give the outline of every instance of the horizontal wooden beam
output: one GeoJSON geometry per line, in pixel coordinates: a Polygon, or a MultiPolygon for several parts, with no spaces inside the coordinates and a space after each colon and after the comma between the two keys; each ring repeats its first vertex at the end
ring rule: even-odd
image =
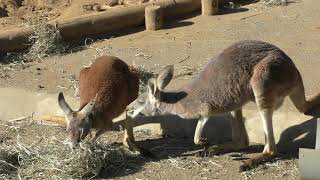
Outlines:
{"type": "MultiPolygon", "coordinates": [[[[162,7],[164,19],[170,20],[178,16],[184,15],[197,10],[201,10],[201,4],[200,0],[163,0],[161,1],[151,2],[138,5],[134,5],[127,7],[114,9],[103,12],[80,16],[68,19],[49,22],[49,24],[56,26],[59,30],[64,41],[77,40],[83,38],[106,34],[133,27],[143,25],[145,21],[145,7],[152,4],[160,6],[162,7]]],[[[29,42],[29,36],[33,34],[32,28],[21,28],[0,32],[0,53],[10,52],[25,49],[32,45],[29,42]]]]}

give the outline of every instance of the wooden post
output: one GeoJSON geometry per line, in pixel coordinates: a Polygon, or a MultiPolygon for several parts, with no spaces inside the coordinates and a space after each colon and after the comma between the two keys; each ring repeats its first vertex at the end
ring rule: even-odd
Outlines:
{"type": "Polygon", "coordinates": [[[218,13],[218,1],[220,0],[201,0],[201,5],[202,15],[207,16],[209,16],[214,15],[218,13]]]}
{"type": "Polygon", "coordinates": [[[146,30],[152,31],[157,30],[161,28],[163,24],[163,15],[161,7],[157,5],[150,5],[145,8],[145,22],[146,30]]]}

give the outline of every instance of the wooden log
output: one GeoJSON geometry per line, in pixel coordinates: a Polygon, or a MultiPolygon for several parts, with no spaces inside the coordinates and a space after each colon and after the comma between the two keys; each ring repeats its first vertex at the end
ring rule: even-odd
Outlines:
{"type": "MultiPolygon", "coordinates": [[[[49,22],[52,25],[56,25],[64,41],[74,40],[78,40],[85,38],[99,35],[103,35],[108,33],[133,27],[143,25],[145,21],[145,7],[152,4],[160,6],[163,10],[164,19],[172,20],[174,18],[201,9],[201,4],[199,0],[161,0],[163,1],[150,2],[123,8],[109,10],[107,11],[93,14],[80,16],[68,19],[49,22]]],[[[33,33],[31,28],[22,28],[14,30],[9,30],[4,32],[0,32],[0,53],[13,52],[28,48],[32,45],[28,41],[29,36],[33,33]]]]}
{"type": "Polygon", "coordinates": [[[66,127],[66,121],[64,116],[57,116],[47,115],[45,116],[40,116],[39,118],[35,118],[35,120],[40,121],[47,121],[51,123],[54,123],[60,126],[65,127],[66,127]]]}
{"type": "Polygon", "coordinates": [[[163,15],[161,7],[157,5],[150,5],[145,8],[145,26],[147,31],[154,31],[160,29],[162,29],[161,28],[163,24],[163,15]]]}
{"type": "Polygon", "coordinates": [[[30,45],[29,38],[32,34],[33,32],[32,28],[18,28],[16,29],[8,30],[1,33],[0,34],[0,53],[4,53],[9,52],[13,50],[17,51],[25,49],[29,47],[30,45]]]}
{"type": "Polygon", "coordinates": [[[145,12],[145,8],[153,3],[162,7],[163,9],[164,18],[171,19],[175,17],[183,15],[200,9],[201,5],[200,0],[165,0],[161,1],[151,2],[137,5],[133,5],[125,8],[114,9],[96,14],[80,16],[79,17],[55,22],[60,31],[60,33],[64,40],[71,40],[85,38],[108,33],[113,32],[127,28],[139,26],[144,24],[145,12]]]}
{"type": "Polygon", "coordinates": [[[207,16],[215,15],[218,14],[218,1],[220,0],[201,0],[201,7],[202,15],[207,16]]]}

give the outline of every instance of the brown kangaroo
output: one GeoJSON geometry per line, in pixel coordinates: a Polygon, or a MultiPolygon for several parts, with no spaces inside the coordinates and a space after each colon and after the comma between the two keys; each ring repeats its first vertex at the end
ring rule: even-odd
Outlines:
{"type": "Polygon", "coordinates": [[[206,144],[205,140],[201,138],[203,128],[210,117],[217,114],[231,111],[233,117],[232,126],[232,141],[228,143],[216,146],[207,147],[202,153],[206,152],[212,154],[225,153],[246,148],[249,146],[249,142],[242,115],[242,106],[250,101],[254,101],[257,105],[261,118],[266,140],[263,152],[258,156],[248,160],[244,161],[240,168],[241,171],[251,168],[254,165],[274,157],[276,153],[276,148],[273,130],[272,119],[273,112],[280,107],[285,97],[289,96],[295,106],[299,111],[304,113],[309,110],[314,106],[320,103],[320,94],[306,100],[304,86],[299,72],[293,62],[284,52],[274,45],[260,41],[247,40],[238,42],[227,48],[215,58],[209,61],[209,62],[200,73],[198,77],[189,82],[178,90],[172,91],[165,91],[164,89],[169,83],[173,75],[173,66],[168,66],[164,68],[157,78],[149,80],[149,91],[141,95],[132,103],[128,107],[128,113],[134,118],[140,114],[149,116],[165,114],[174,114],[186,119],[190,119],[199,118],[195,132],[194,139],[194,143],[200,145],[206,144]]]}
{"type": "MultiPolygon", "coordinates": [[[[118,58],[110,56],[103,56],[96,59],[94,63],[89,67],[85,68],[80,71],[79,83],[80,93],[80,109],[77,111],[72,110],[67,103],[62,93],[59,94],[58,100],[59,104],[65,115],[67,122],[67,130],[69,133],[71,143],[71,147],[75,147],[79,142],[87,136],[92,128],[94,128],[98,130],[92,140],[93,142],[102,134],[107,131],[112,129],[113,124],[112,119],[118,116],[125,111],[127,106],[138,97],[139,85],[139,75],[134,69],[118,58]]],[[[131,146],[137,151],[137,147],[132,143],[134,142],[133,129],[130,117],[125,119],[125,133],[123,142],[127,147],[131,146]]]]}

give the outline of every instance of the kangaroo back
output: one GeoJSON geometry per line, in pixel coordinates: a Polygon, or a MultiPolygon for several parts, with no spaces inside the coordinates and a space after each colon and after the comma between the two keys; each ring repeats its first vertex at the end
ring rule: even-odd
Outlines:
{"type": "Polygon", "coordinates": [[[227,48],[215,58],[209,61],[209,62],[200,73],[199,76],[189,83],[184,89],[191,95],[198,98],[203,102],[205,102],[211,105],[213,109],[217,109],[217,111],[228,111],[242,105],[250,100],[254,100],[254,96],[252,86],[252,81],[260,81],[269,82],[272,84],[279,84],[295,82],[298,79],[299,73],[292,61],[284,52],[275,46],[265,42],[257,41],[240,41],[227,48]],[[254,76],[258,76],[258,79],[254,79],[254,76]]]}
{"type": "Polygon", "coordinates": [[[137,74],[130,72],[132,71],[125,62],[115,57],[107,56],[103,56],[98,58],[90,67],[82,69],[80,73],[79,81],[80,95],[80,109],[93,99],[97,93],[97,98],[95,107],[96,111],[104,112],[109,113],[108,116],[112,118],[117,116],[121,114],[125,109],[129,102],[136,98],[138,94],[139,82],[139,78],[137,74]]]}

